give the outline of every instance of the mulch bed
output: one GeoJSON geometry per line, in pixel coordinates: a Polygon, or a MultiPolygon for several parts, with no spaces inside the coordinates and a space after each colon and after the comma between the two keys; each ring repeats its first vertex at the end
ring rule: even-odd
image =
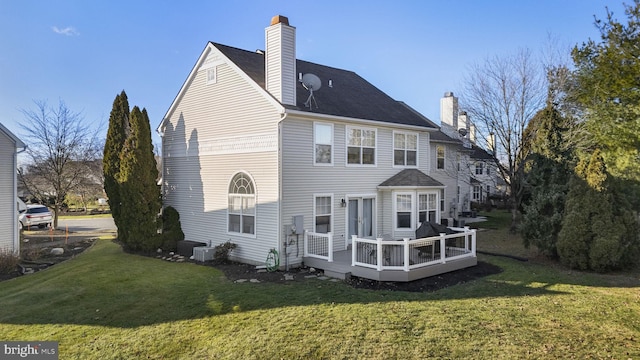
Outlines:
{"type": "MultiPolygon", "coordinates": [[[[356,277],[352,277],[344,282],[354,288],[365,289],[416,292],[430,292],[451,286],[460,284],[475,280],[484,277],[502,272],[502,268],[485,262],[479,261],[476,266],[410,282],[383,282],[356,277]]],[[[308,280],[311,275],[321,276],[322,272],[303,267],[290,269],[288,272],[281,271],[267,272],[261,271],[254,266],[237,263],[216,264],[210,263],[204,263],[207,265],[212,266],[222,271],[229,280],[234,281],[242,279],[255,279],[261,282],[281,283],[285,283],[308,280]],[[293,280],[285,280],[285,274],[293,275],[293,280]]]]}

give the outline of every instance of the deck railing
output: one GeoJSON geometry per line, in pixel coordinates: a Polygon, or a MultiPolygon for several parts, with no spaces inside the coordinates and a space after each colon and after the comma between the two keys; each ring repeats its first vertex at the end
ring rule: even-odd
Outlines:
{"type": "Polygon", "coordinates": [[[409,271],[413,269],[436,264],[442,264],[457,259],[476,256],[476,229],[463,228],[450,228],[458,233],[448,235],[443,233],[437,236],[412,240],[406,238],[402,240],[364,239],[352,236],[352,266],[360,266],[375,269],[379,271],[386,270],[400,270],[409,271]]]}
{"type": "Polygon", "coordinates": [[[318,233],[307,231],[305,231],[304,236],[304,257],[312,257],[316,258],[323,259],[329,262],[333,262],[333,237],[331,232],[327,233],[318,233]]]}

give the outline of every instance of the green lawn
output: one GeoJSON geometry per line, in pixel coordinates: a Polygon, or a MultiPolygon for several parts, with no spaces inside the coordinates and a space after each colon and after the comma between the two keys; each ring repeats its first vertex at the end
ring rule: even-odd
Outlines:
{"type": "MultiPolygon", "coordinates": [[[[430,293],[411,293],[359,290],[338,282],[315,280],[283,284],[230,283],[217,269],[188,263],[171,263],[124,253],[112,241],[100,240],[88,251],[72,260],[36,274],[0,283],[0,340],[52,340],[60,342],[60,359],[349,359],[356,358],[379,359],[467,358],[482,359],[545,358],[604,358],[627,359],[640,358],[640,278],[630,274],[604,275],[576,272],[534,261],[522,262],[505,258],[479,255],[480,260],[496,264],[505,270],[500,274],[430,293]]],[[[478,236],[479,248],[492,242],[492,231],[481,231],[478,236]]]]}

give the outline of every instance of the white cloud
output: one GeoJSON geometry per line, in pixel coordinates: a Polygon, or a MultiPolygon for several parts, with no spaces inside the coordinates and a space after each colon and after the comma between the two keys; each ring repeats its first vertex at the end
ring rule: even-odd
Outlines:
{"type": "Polygon", "coordinates": [[[58,28],[57,26],[53,26],[52,29],[55,33],[68,36],[78,36],[79,34],[79,32],[73,27],[58,28]]]}

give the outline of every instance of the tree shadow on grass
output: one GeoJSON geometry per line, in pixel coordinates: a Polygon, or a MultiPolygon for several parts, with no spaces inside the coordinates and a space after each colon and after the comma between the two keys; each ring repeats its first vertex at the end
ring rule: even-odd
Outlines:
{"type": "Polygon", "coordinates": [[[491,264],[505,270],[501,273],[474,279],[435,291],[415,292],[357,289],[341,281],[321,280],[317,277],[288,282],[233,283],[220,271],[210,267],[187,263],[178,264],[136,255],[126,254],[114,244],[101,244],[91,251],[65,263],[31,276],[0,283],[0,323],[25,325],[46,324],[67,324],[129,328],[222,315],[239,311],[267,310],[286,307],[313,306],[328,304],[378,304],[388,302],[421,302],[492,298],[508,298],[571,295],[571,289],[561,285],[596,286],[607,287],[606,282],[578,273],[562,272],[539,265],[492,257],[485,257],[491,264]]]}

